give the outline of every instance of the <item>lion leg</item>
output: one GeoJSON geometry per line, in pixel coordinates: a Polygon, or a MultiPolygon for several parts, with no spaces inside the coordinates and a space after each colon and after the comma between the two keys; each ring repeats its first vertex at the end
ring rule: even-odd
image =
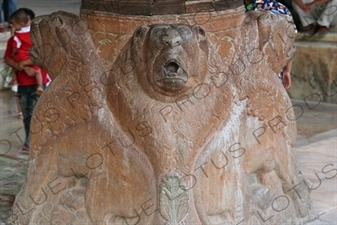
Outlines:
{"type": "MultiPolygon", "coordinates": [[[[271,172],[271,171],[275,171],[276,175],[281,182],[283,193],[287,195],[292,201],[297,215],[303,217],[308,215],[310,206],[310,193],[308,188],[305,183],[303,176],[298,172],[295,162],[294,156],[291,149],[289,149],[284,143],[279,143],[278,147],[273,147],[265,148],[258,158],[251,153],[253,152],[247,152],[246,158],[251,160],[245,160],[242,166],[246,171],[248,175],[253,174],[261,174],[259,181],[255,186],[251,187],[253,192],[256,193],[257,192],[263,194],[263,193],[268,194],[264,196],[260,196],[260,199],[269,199],[268,193],[266,190],[269,189],[271,184],[266,184],[264,178],[263,174],[267,174],[271,172]],[[260,189],[258,192],[256,188],[260,189]],[[264,188],[267,188],[265,191],[264,188]]],[[[266,202],[260,202],[256,205],[270,205],[266,202]]]]}
{"type": "Polygon", "coordinates": [[[48,200],[48,191],[46,187],[46,182],[53,179],[56,171],[54,167],[54,157],[48,152],[44,157],[43,153],[37,158],[30,162],[30,164],[27,176],[30,179],[27,179],[20,191],[16,197],[15,202],[12,208],[14,215],[12,220],[18,220],[20,224],[28,224],[37,206],[41,205],[48,200]]]}
{"type": "Polygon", "coordinates": [[[304,217],[309,214],[311,202],[310,197],[310,191],[303,176],[299,172],[296,166],[294,156],[290,149],[290,152],[287,147],[284,146],[280,148],[270,148],[268,156],[264,161],[260,168],[261,169],[266,172],[275,171],[277,175],[281,182],[284,194],[288,195],[292,199],[297,216],[304,217]]]}
{"type": "Polygon", "coordinates": [[[85,199],[86,211],[93,225],[118,224],[133,224],[152,224],[153,215],[149,216],[145,215],[143,211],[140,207],[141,203],[139,204],[132,200],[131,203],[127,203],[127,198],[134,199],[136,195],[129,195],[122,190],[120,186],[111,179],[114,175],[110,173],[104,172],[94,173],[90,174],[86,188],[85,199]]]}
{"type": "Polygon", "coordinates": [[[110,204],[106,204],[105,200],[108,196],[102,193],[102,189],[103,191],[106,187],[107,183],[106,182],[107,178],[106,175],[93,173],[89,177],[85,193],[85,200],[86,210],[88,214],[90,221],[91,219],[92,224],[99,225],[104,225],[104,219],[105,215],[108,210],[107,208],[110,204]]]}
{"type": "Polygon", "coordinates": [[[285,160],[285,162],[281,162],[276,156],[276,161],[277,161],[276,165],[275,170],[281,180],[284,193],[288,195],[293,201],[296,212],[298,216],[303,217],[307,216],[310,212],[311,201],[310,194],[310,190],[302,174],[298,171],[294,162],[291,156],[288,156],[285,160]]]}

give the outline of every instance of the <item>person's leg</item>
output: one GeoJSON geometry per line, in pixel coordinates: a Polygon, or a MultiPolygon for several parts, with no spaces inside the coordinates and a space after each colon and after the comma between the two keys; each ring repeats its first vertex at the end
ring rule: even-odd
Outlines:
{"type": "Polygon", "coordinates": [[[17,10],[17,0],[3,0],[4,15],[4,19],[5,21],[10,22],[10,18],[11,14],[17,10]]]}
{"type": "Polygon", "coordinates": [[[332,0],[330,1],[325,3],[321,5],[320,6],[320,15],[317,21],[317,23],[321,26],[330,27],[330,25],[337,17],[337,0],[332,0]]]}
{"type": "Polygon", "coordinates": [[[2,4],[0,1],[0,32],[5,32],[6,30],[6,29],[3,24],[2,11],[2,4]]]}
{"type": "Polygon", "coordinates": [[[7,84],[11,87],[12,86],[17,86],[18,85],[16,72],[14,69],[12,73],[12,78],[10,82],[7,84]]]}
{"type": "Polygon", "coordinates": [[[7,14],[9,14],[8,9],[8,5],[9,1],[8,3],[9,0],[3,0],[2,6],[4,15],[4,21],[9,22],[9,18],[11,16],[7,14]]]}
{"type": "Polygon", "coordinates": [[[9,0],[9,7],[8,5],[9,9],[9,18],[13,12],[14,13],[17,9],[17,0],[9,0]]]}
{"type": "Polygon", "coordinates": [[[19,99],[16,95],[15,97],[16,102],[18,113],[18,117],[19,119],[23,119],[22,111],[21,108],[19,99]]]}
{"type": "Polygon", "coordinates": [[[2,8],[3,3],[0,2],[0,23],[2,24],[3,23],[3,19],[2,14],[3,6],[2,8]]]}
{"type": "Polygon", "coordinates": [[[37,86],[35,85],[32,86],[29,86],[28,95],[29,96],[28,101],[28,105],[27,103],[28,109],[27,107],[29,121],[28,122],[28,139],[27,137],[28,143],[28,147],[29,145],[29,136],[30,124],[33,112],[36,104],[40,96],[36,95],[37,86]]]}
{"type": "Polygon", "coordinates": [[[29,139],[30,123],[35,105],[38,99],[38,97],[35,93],[37,88],[36,84],[32,86],[19,86],[18,93],[20,101],[20,104],[23,115],[24,121],[23,119],[26,137],[25,138],[24,146],[29,147],[29,139]]]}
{"type": "Polygon", "coordinates": [[[317,37],[323,37],[327,34],[329,33],[329,29],[335,17],[336,19],[337,15],[337,0],[332,0],[330,1],[320,5],[317,7],[315,7],[319,9],[319,17],[317,21],[319,27],[316,34],[317,37]]]}
{"type": "Polygon", "coordinates": [[[36,93],[37,95],[41,95],[43,92],[43,85],[42,74],[40,69],[36,70],[38,71],[36,75],[35,74],[35,78],[37,82],[38,87],[37,88],[36,93]]]}
{"type": "Polygon", "coordinates": [[[312,24],[315,24],[316,23],[316,19],[313,15],[305,13],[306,12],[295,3],[293,3],[293,8],[295,9],[299,16],[301,23],[303,27],[306,27],[312,24]]]}
{"type": "Polygon", "coordinates": [[[39,69],[35,76],[35,78],[37,82],[38,87],[42,87],[41,88],[43,87],[42,74],[40,70],[39,69]]]}
{"type": "Polygon", "coordinates": [[[337,25],[337,15],[331,23],[330,26],[332,27],[336,27],[337,25]]]}
{"type": "Polygon", "coordinates": [[[25,138],[24,145],[25,147],[29,147],[29,129],[30,121],[28,110],[28,86],[19,86],[18,89],[18,95],[19,101],[23,116],[23,120],[25,133],[25,138]]]}

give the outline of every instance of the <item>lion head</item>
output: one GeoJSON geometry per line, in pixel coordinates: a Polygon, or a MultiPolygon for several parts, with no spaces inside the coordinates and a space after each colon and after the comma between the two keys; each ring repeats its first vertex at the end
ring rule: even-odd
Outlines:
{"type": "Polygon", "coordinates": [[[66,71],[64,70],[69,70],[70,65],[78,63],[84,64],[89,63],[87,57],[94,48],[89,34],[88,29],[83,21],[81,21],[79,17],[70,13],[60,11],[51,14],[37,17],[32,21],[31,28],[31,39],[33,46],[30,50],[31,59],[34,63],[47,71],[51,77],[53,79],[66,71]]]}
{"type": "Polygon", "coordinates": [[[33,62],[46,70],[53,80],[39,100],[36,106],[32,120],[31,131],[32,135],[31,146],[40,146],[52,138],[62,134],[67,127],[76,125],[90,121],[93,117],[93,109],[98,109],[102,107],[102,98],[100,88],[99,75],[104,73],[104,69],[99,58],[96,53],[93,43],[84,22],[77,16],[73,14],[64,12],[56,12],[50,15],[37,17],[32,24],[31,38],[33,45],[30,51],[33,62]],[[58,115],[56,119],[51,122],[46,113],[55,109],[54,113],[58,115]],[[44,138],[40,138],[42,134],[44,138]]]}
{"type": "Polygon", "coordinates": [[[122,60],[116,60],[117,64],[121,63],[123,68],[124,74],[132,70],[138,75],[137,81],[145,92],[152,98],[159,100],[171,101],[182,94],[191,95],[193,88],[204,82],[206,76],[212,71],[221,71],[217,66],[221,65],[219,55],[216,54],[207,38],[204,30],[199,25],[191,26],[183,24],[172,24],[174,25],[158,24],[160,25],[143,26],[139,27],[134,33],[125,49],[130,49],[127,54],[122,54],[122,60]],[[126,69],[128,63],[129,68],[126,69]]]}
{"type": "Polygon", "coordinates": [[[210,140],[212,136],[228,119],[233,102],[232,82],[231,78],[226,76],[221,58],[219,54],[208,39],[204,30],[199,26],[192,26],[181,24],[161,25],[142,26],[136,29],[133,35],[118,56],[108,76],[104,75],[101,80],[105,87],[107,105],[113,116],[130,142],[134,142],[136,146],[153,160],[161,160],[163,155],[168,154],[172,162],[164,157],[161,163],[157,163],[153,162],[159,175],[164,168],[183,167],[180,163],[184,161],[181,157],[185,158],[192,158],[202,150],[201,146],[210,140]],[[136,135],[141,131],[147,130],[147,134],[136,135]],[[166,165],[161,167],[162,163],[166,165]]]}

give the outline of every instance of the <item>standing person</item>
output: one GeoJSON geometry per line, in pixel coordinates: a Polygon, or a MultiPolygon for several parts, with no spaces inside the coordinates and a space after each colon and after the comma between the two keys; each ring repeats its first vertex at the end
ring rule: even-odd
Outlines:
{"type": "Polygon", "coordinates": [[[3,3],[4,19],[4,21],[9,22],[10,22],[10,17],[17,9],[17,0],[4,0],[2,1],[3,3]]]}
{"type": "MultiPolygon", "coordinates": [[[[11,24],[15,30],[12,49],[13,50],[12,55],[13,60],[17,62],[29,59],[30,58],[29,54],[29,50],[32,46],[30,39],[30,27],[31,21],[29,16],[24,9],[20,9],[16,11],[11,15],[11,24]]],[[[42,76],[40,69],[36,66],[32,66],[36,72],[34,76],[37,82],[38,87],[36,93],[36,94],[41,95],[43,91],[42,76]]],[[[17,85],[17,78],[14,72],[10,85],[17,85]]]]}
{"type": "MultiPolygon", "coordinates": [[[[23,148],[22,147],[23,152],[29,152],[29,139],[30,123],[34,107],[39,97],[35,93],[37,89],[37,83],[36,78],[32,77],[36,72],[31,66],[27,66],[20,68],[18,63],[13,60],[11,56],[14,49],[12,49],[14,40],[14,35],[8,41],[4,57],[5,63],[9,66],[16,70],[16,72],[18,83],[18,96],[23,116],[23,120],[25,132],[25,140],[23,148]]],[[[25,8],[23,9],[30,18],[33,19],[35,15],[31,10],[25,8]]],[[[47,84],[47,73],[43,70],[41,70],[42,74],[42,78],[43,84],[47,84]]]]}
{"type": "Polygon", "coordinates": [[[314,36],[322,37],[326,35],[329,31],[330,26],[337,26],[337,0],[293,0],[293,6],[299,15],[301,22],[303,27],[307,27],[309,28],[305,35],[311,36],[316,35],[314,36]]]}
{"type": "MultiPolygon", "coordinates": [[[[245,0],[245,11],[260,10],[268,10],[276,14],[282,14],[288,16],[292,18],[292,16],[290,12],[286,6],[281,3],[280,3],[275,0],[245,0]]],[[[291,76],[292,60],[290,60],[279,73],[279,77],[285,89],[289,89],[291,85],[291,76]]],[[[297,33],[297,30],[295,24],[294,27],[294,32],[297,33]]]]}

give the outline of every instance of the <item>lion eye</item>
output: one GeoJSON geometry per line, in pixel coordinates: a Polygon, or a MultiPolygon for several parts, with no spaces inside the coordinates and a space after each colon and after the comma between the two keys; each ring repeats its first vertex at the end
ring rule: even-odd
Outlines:
{"type": "Polygon", "coordinates": [[[154,33],[156,36],[160,36],[164,34],[164,30],[161,28],[157,28],[159,29],[155,29],[154,33]]]}
{"type": "Polygon", "coordinates": [[[142,32],[140,28],[136,31],[135,37],[139,38],[141,36],[141,32],[142,32]]]}
{"type": "Polygon", "coordinates": [[[179,31],[182,33],[188,33],[188,30],[185,28],[179,28],[179,31]]]}
{"type": "Polygon", "coordinates": [[[190,29],[186,27],[178,27],[178,31],[181,36],[185,37],[189,37],[192,33],[190,29]]]}

